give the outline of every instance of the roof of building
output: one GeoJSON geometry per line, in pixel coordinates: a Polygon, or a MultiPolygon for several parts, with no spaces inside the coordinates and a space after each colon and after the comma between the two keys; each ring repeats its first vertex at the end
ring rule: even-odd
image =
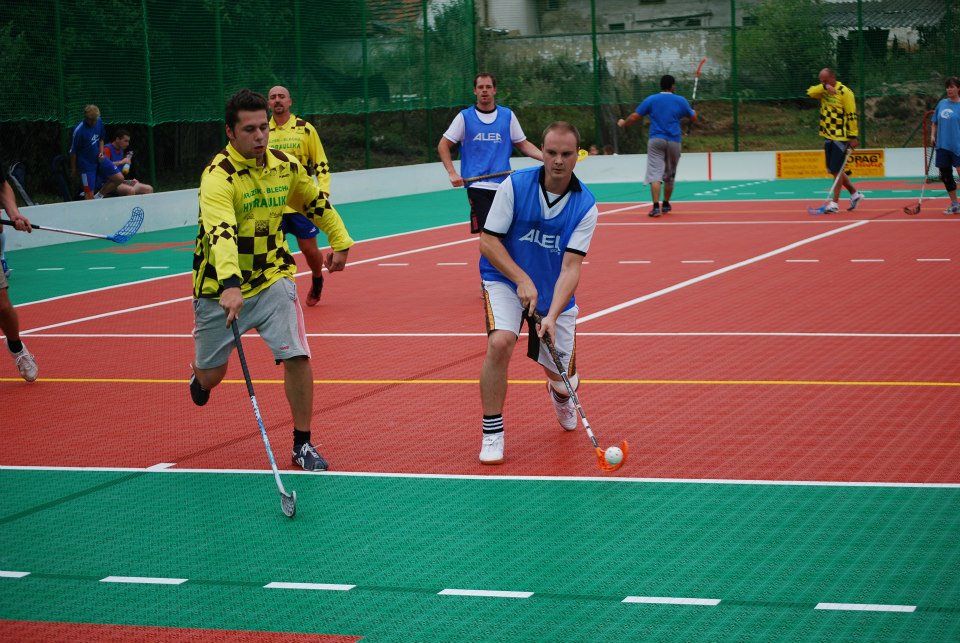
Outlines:
{"type": "MultiPolygon", "coordinates": [[[[937,25],[942,21],[946,12],[946,4],[941,0],[867,0],[862,3],[863,27],[883,29],[901,27],[921,27],[937,25]]],[[[827,3],[823,24],[829,27],[848,28],[857,29],[859,22],[857,2],[827,3]]]]}

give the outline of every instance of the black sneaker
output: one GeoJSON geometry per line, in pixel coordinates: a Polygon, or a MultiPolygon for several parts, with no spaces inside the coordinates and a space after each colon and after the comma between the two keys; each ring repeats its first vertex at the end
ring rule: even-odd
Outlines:
{"type": "Polygon", "coordinates": [[[663,202],[661,210],[663,214],[667,214],[671,212],[672,208],[672,207],[669,203],[663,202]]]}
{"type": "Polygon", "coordinates": [[[190,392],[193,403],[198,406],[203,406],[209,401],[210,391],[202,389],[198,382],[195,374],[192,374],[190,381],[190,392]]]}
{"type": "Polygon", "coordinates": [[[294,448],[292,456],[292,461],[306,471],[323,471],[327,470],[329,466],[327,462],[317,451],[311,443],[307,442],[298,448],[294,448]]]}
{"type": "Polygon", "coordinates": [[[648,216],[653,217],[660,217],[661,215],[661,211],[660,206],[656,205],[649,211],[648,216]]]}
{"type": "Polygon", "coordinates": [[[312,277],[312,285],[307,297],[306,302],[308,306],[315,306],[319,301],[321,296],[324,283],[324,279],[321,275],[320,277],[312,277]]]}

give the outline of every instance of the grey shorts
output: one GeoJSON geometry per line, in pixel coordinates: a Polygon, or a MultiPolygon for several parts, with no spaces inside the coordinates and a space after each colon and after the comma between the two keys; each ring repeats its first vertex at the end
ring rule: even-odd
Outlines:
{"type": "Polygon", "coordinates": [[[647,153],[647,165],[645,183],[659,182],[674,184],[677,167],[681,154],[681,143],[658,138],[652,138],[648,140],[647,153]]]}
{"type": "MultiPolygon", "coordinates": [[[[271,350],[277,362],[296,357],[311,356],[307,341],[304,320],[294,281],[284,277],[256,295],[246,299],[237,319],[238,330],[242,333],[255,328],[271,350]]],[[[216,299],[200,298],[193,300],[195,323],[193,334],[195,342],[195,366],[204,369],[215,368],[226,364],[235,345],[232,330],[226,326],[226,314],[216,299]]]]}

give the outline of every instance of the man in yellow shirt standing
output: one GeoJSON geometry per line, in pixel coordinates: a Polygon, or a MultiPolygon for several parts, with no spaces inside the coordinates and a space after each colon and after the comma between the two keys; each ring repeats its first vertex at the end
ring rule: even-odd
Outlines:
{"type": "Polygon", "coordinates": [[[190,386],[191,399],[198,407],[207,404],[211,390],[223,380],[235,342],[231,327],[235,321],[240,333],[255,328],[284,370],[284,388],[293,418],[293,462],[307,471],[327,470],[328,464],[310,442],[313,404],[313,376],[304,320],[295,287],[296,264],[288,246],[281,222],[288,207],[302,214],[326,234],[334,251],[327,258],[326,266],[330,272],[344,270],[348,249],[354,244],[338,215],[329,205],[315,182],[298,160],[278,150],[269,149],[269,110],[266,98],[245,88],[232,96],[225,107],[228,144],[203,171],[199,192],[200,215],[193,262],[193,286],[195,355],[190,386]]]}
{"type": "Polygon", "coordinates": [[[839,181],[835,181],[831,199],[824,207],[824,213],[834,213],[839,211],[838,200],[842,188],[846,189],[850,195],[849,211],[855,210],[864,197],[853,185],[844,171],[847,149],[854,149],[859,145],[857,111],[854,93],[836,79],[835,73],[829,68],[823,68],[819,74],[819,83],[808,88],[807,95],[820,101],[819,135],[825,139],[825,155],[828,172],[836,179],[839,173],[839,181]]]}
{"type": "MultiPolygon", "coordinates": [[[[315,126],[305,120],[297,118],[290,110],[292,99],[284,86],[275,86],[269,90],[268,99],[272,114],[270,121],[270,147],[280,150],[297,158],[311,176],[315,177],[329,209],[334,210],[329,202],[330,186],[330,167],[315,126]]],[[[324,259],[316,241],[317,229],[298,213],[288,208],[284,221],[285,231],[296,236],[299,247],[312,272],[312,283],[306,299],[307,306],[315,306],[320,299],[324,282],[322,271],[324,259]]]]}

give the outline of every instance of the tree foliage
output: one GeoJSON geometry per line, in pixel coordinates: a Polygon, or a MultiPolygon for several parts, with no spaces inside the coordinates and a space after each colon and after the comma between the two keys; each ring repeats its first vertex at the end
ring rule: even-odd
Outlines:
{"type": "Polygon", "coordinates": [[[815,83],[819,69],[835,65],[834,42],[829,31],[822,26],[825,6],[823,0],[763,0],[748,10],[747,16],[753,24],[742,28],[737,35],[739,86],[744,89],[741,95],[750,98],[756,97],[785,99],[804,96],[806,88],[815,83]]]}

